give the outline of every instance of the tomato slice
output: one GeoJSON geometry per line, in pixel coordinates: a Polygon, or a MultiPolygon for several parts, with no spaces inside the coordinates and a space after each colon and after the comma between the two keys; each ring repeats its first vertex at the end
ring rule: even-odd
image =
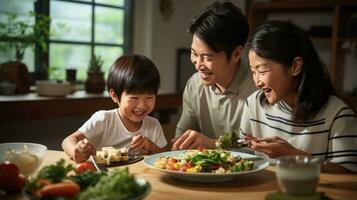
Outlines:
{"type": "Polygon", "coordinates": [[[201,152],[203,152],[205,149],[205,147],[201,146],[197,148],[199,149],[198,150],[201,152]]]}
{"type": "Polygon", "coordinates": [[[88,162],[85,162],[77,164],[76,168],[76,172],[79,173],[80,173],[84,171],[90,170],[91,171],[96,171],[96,169],[92,163],[88,162]]]}

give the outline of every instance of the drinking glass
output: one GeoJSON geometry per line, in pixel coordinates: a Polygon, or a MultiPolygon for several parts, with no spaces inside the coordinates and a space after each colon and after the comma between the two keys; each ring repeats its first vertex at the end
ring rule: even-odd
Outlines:
{"type": "Polygon", "coordinates": [[[279,187],[282,192],[289,195],[297,195],[295,196],[304,195],[308,195],[313,194],[316,190],[319,181],[320,171],[321,169],[320,164],[321,160],[318,158],[310,156],[303,156],[300,155],[296,156],[284,156],[277,159],[276,171],[276,175],[279,187]]]}

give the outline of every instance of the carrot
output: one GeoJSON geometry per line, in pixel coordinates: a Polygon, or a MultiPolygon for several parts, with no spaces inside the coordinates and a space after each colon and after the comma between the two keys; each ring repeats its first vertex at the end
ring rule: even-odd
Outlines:
{"type": "Polygon", "coordinates": [[[41,189],[38,192],[40,196],[44,196],[61,197],[66,197],[73,196],[80,191],[80,186],[76,183],[69,181],[67,182],[63,182],[51,184],[45,186],[41,189]]]}
{"type": "Polygon", "coordinates": [[[51,182],[47,179],[40,179],[36,182],[41,186],[43,186],[51,184],[51,182]]]}

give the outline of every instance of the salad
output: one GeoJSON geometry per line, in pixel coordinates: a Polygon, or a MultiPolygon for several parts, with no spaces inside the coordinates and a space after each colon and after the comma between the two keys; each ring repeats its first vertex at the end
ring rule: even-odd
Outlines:
{"type": "Polygon", "coordinates": [[[25,184],[25,194],[32,199],[67,199],[90,200],[101,200],[106,199],[108,200],[113,199],[117,200],[126,199],[144,194],[149,188],[149,184],[146,182],[141,184],[135,179],[134,175],[129,173],[128,168],[116,169],[108,173],[104,172],[97,172],[91,163],[84,163],[78,164],[76,168],[71,165],[65,165],[65,161],[62,159],[54,165],[45,166],[39,171],[38,175],[25,184]]]}
{"type": "Polygon", "coordinates": [[[208,149],[200,148],[197,150],[188,150],[181,154],[176,157],[169,157],[165,156],[161,157],[155,162],[154,166],[161,169],[165,169],[185,172],[192,173],[198,172],[215,173],[225,173],[238,172],[252,170],[254,165],[253,161],[246,160],[239,156],[234,156],[228,151],[221,149],[208,149]]]}

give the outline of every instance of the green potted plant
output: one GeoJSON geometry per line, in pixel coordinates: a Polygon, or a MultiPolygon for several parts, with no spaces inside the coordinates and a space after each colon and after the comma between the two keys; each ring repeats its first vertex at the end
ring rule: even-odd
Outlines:
{"type": "Polygon", "coordinates": [[[15,59],[6,62],[1,64],[0,69],[0,81],[8,81],[16,84],[16,93],[28,93],[30,86],[31,82],[28,70],[26,64],[22,63],[23,56],[26,48],[29,47],[35,47],[37,44],[43,52],[47,52],[47,39],[49,36],[49,31],[50,19],[48,16],[37,14],[34,12],[29,12],[30,17],[26,20],[20,20],[16,14],[8,13],[7,16],[7,23],[0,22],[0,51],[8,51],[15,50],[15,59]],[[28,20],[32,17],[36,17],[36,24],[31,24],[28,20]]]}
{"type": "Polygon", "coordinates": [[[101,57],[102,56],[97,56],[94,54],[93,54],[89,63],[89,65],[87,73],[87,78],[85,82],[85,89],[87,93],[103,93],[103,92],[105,88],[104,72],[102,70],[102,66],[104,62],[101,57]]]}

